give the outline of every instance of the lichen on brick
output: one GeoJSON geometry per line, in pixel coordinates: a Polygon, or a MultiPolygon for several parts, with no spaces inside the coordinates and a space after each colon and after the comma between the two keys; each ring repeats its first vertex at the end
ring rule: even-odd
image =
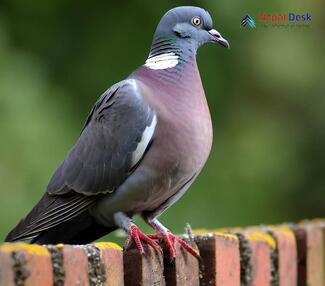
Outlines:
{"type": "Polygon", "coordinates": [[[120,251],[124,250],[122,249],[123,248],[118,245],[118,244],[111,242],[98,242],[94,244],[96,245],[96,246],[103,249],[109,248],[114,249],[120,251]]]}
{"type": "Polygon", "coordinates": [[[243,234],[239,233],[236,233],[237,238],[238,237],[240,253],[240,274],[241,286],[246,286],[251,285],[252,277],[252,271],[251,258],[252,252],[248,241],[243,234]]]}
{"type": "Polygon", "coordinates": [[[62,286],[64,285],[65,273],[62,247],[59,247],[51,245],[46,245],[45,247],[47,248],[51,256],[52,267],[53,273],[53,285],[56,286],[62,286]]]}
{"type": "Polygon", "coordinates": [[[23,252],[14,250],[13,252],[12,250],[11,256],[13,260],[13,265],[14,281],[14,285],[17,286],[22,286],[25,284],[25,280],[29,277],[30,273],[27,269],[26,267],[27,261],[24,253],[23,252]]]}
{"type": "Polygon", "coordinates": [[[36,255],[49,256],[49,254],[46,248],[40,245],[35,244],[21,243],[5,243],[0,246],[0,250],[2,251],[9,252],[16,251],[20,250],[32,255],[36,255]]]}
{"type": "Polygon", "coordinates": [[[86,252],[88,260],[88,268],[89,284],[92,286],[103,286],[107,279],[106,274],[105,267],[101,257],[101,253],[99,248],[96,245],[92,244],[88,244],[90,245],[83,246],[83,248],[86,252]]]}
{"type": "Polygon", "coordinates": [[[246,234],[246,238],[249,240],[252,240],[263,241],[268,244],[271,249],[275,249],[276,247],[276,242],[274,238],[268,233],[263,230],[259,229],[260,230],[255,230],[250,232],[246,234]]]}

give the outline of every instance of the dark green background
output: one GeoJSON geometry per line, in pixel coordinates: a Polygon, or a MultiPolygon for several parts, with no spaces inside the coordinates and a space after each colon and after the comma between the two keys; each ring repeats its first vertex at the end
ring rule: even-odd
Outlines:
{"type": "Polygon", "coordinates": [[[96,99],[107,87],[124,78],[146,60],[155,26],[160,18],[169,8],[186,4],[200,5],[210,11],[216,28],[231,44],[231,50],[209,45],[199,49],[198,61],[214,123],[214,144],[210,158],[201,175],[185,196],[162,216],[162,222],[176,232],[181,232],[185,223],[190,222],[193,228],[214,228],[227,226],[278,223],[325,215],[325,96],[324,59],[325,1],[318,0],[231,1],[227,0],[185,1],[97,1],[37,0],[33,1],[13,0],[0,0],[0,195],[0,240],[28,212],[41,196],[53,172],[77,138],[86,117],[96,99]],[[312,17],[311,27],[290,29],[264,28],[258,20],[258,12],[277,13],[310,13],[312,17]],[[248,13],[257,21],[257,29],[240,28],[240,20],[248,13]]]}

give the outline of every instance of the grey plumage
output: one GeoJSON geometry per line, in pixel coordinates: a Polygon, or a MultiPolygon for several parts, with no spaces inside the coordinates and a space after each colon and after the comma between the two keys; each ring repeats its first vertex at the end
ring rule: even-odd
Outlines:
{"type": "Polygon", "coordinates": [[[228,47],[228,42],[216,31],[212,29],[212,20],[207,11],[197,7],[178,7],[167,12],[160,22],[155,33],[148,60],[125,80],[112,86],[96,102],[75,145],[63,161],[48,184],[47,191],[41,200],[7,237],[7,241],[30,239],[37,243],[72,242],[76,243],[91,241],[118,227],[122,227],[130,234],[133,223],[130,219],[135,214],[141,214],[149,225],[162,232],[166,230],[157,220],[158,216],[184,194],[201,170],[208,157],[212,142],[212,129],[210,116],[195,58],[197,48],[207,42],[215,42],[228,47]]]}
{"type": "Polygon", "coordinates": [[[132,80],[125,80],[115,85],[102,95],[95,105],[75,146],[69,153],[50,181],[47,190],[51,194],[60,194],[68,192],[72,190],[85,195],[92,195],[110,193],[114,191],[126,178],[134,166],[138,162],[133,162],[132,155],[136,148],[146,127],[150,126],[154,116],[154,113],[149,106],[138,93],[132,80]]]}

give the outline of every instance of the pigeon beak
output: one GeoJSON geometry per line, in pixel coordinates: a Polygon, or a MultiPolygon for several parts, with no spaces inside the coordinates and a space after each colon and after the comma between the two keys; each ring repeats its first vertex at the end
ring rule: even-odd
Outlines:
{"type": "Polygon", "coordinates": [[[217,30],[213,29],[209,30],[208,32],[210,35],[210,39],[211,39],[210,41],[214,43],[218,43],[223,46],[223,47],[228,48],[230,47],[229,42],[221,36],[221,35],[217,30]]]}

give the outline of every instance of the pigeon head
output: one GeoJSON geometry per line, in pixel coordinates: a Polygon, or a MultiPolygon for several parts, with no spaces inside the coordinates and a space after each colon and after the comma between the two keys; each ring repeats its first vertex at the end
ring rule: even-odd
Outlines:
{"type": "Polygon", "coordinates": [[[205,10],[201,8],[192,6],[183,6],[181,7],[177,7],[168,11],[161,19],[155,32],[150,55],[156,54],[155,55],[173,51],[172,48],[190,49],[195,52],[202,45],[206,43],[217,43],[229,49],[229,44],[227,40],[223,38],[217,30],[213,29],[213,22],[209,13],[205,10]],[[169,41],[170,45],[167,45],[169,41]]]}

